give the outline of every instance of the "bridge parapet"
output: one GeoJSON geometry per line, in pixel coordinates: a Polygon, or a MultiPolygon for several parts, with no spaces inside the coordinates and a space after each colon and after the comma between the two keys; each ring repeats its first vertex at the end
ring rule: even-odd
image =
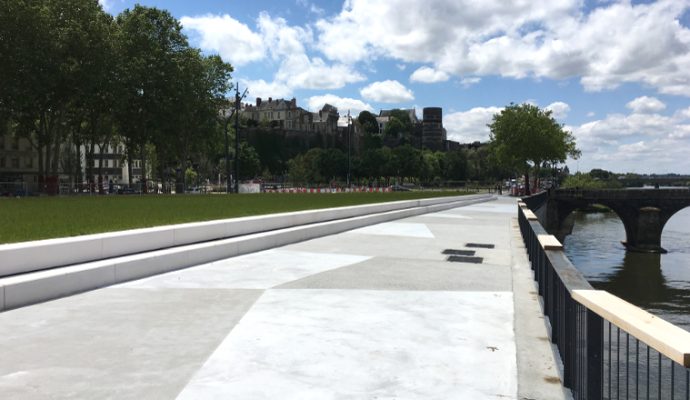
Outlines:
{"type": "Polygon", "coordinates": [[[669,199],[682,200],[690,200],[690,188],[670,189],[650,189],[634,188],[632,189],[556,189],[550,193],[550,198],[563,199],[591,199],[596,200],[600,199],[649,200],[669,199]]]}
{"type": "Polygon", "coordinates": [[[551,339],[557,348],[563,363],[563,385],[571,389],[575,399],[638,398],[637,394],[646,393],[656,399],[690,398],[690,333],[655,316],[605,291],[594,290],[578,270],[570,262],[554,237],[546,237],[544,228],[537,220],[529,220],[526,208],[518,206],[518,222],[538,287],[538,293],[543,299],[543,311],[549,322],[551,339]]]}

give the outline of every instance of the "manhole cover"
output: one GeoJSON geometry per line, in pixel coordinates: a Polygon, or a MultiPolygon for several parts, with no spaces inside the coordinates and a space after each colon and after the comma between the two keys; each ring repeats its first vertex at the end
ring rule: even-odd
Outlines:
{"type": "Polygon", "coordinates": [[[481,248],[492,249],[496,246],[494,244],[476,243],[468,243],[467,242],[466,247],[471,248],[481,248]]]}
{"type": "Polygon", "coordinates": [[[483,258],[481,257],[462,256],[456,255],[452,255],[447,258],[447,261],[451,262],[455,262],[472,263],[479,264],[483,262],[483,258]]]}
{"type": "Polygon", "coordinates": [[[472,256],[476,255],[474,250],[464,250],[450,249],[446,249],[442,252],[442,254],[453,255],[472,256]]]}

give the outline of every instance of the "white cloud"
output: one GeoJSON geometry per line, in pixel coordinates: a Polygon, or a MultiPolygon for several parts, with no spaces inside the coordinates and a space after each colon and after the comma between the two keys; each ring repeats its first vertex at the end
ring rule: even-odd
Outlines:
{"type": "Polygon", "coordinates": [[[555,102],[545,107],[546,110],[552,111],[552,115],[554,119],[559,120],[565,119],[570,111],[570,107],[567,103],[561,102],[555,102]]]}
{"type": "Polygon", "coordinates": [[[296,0],[296,4],[303,7],[308,10],[312,13],[318,15],[322,15],[326,12],[325,11],[324,9],[317,6],[317,5],[306,0],[296,0]]]}
{"type": "Polygon", "coordinates": [[[418,69],[412,73],[410,77],[410,81],[414,82],[431,83],[442,82],[447,81],[450,77],[447,73],[439,70],[434,69],[429,67],[423,66],[418,69]]]}
{"type": "MultiPolygon", "coordinates": [[[[246,82],[252,92],[261,93],[263,97],[276,97],[290,96],[295,89],[338,89],[350,83],[359,82],[366,78],[350,66],[340,63],[328,64],[321,58],[309,56],[307,48],[313,43],[313,33],[309,27],[290,26],[284,18],[273,18],[263,11],[257,19],[257,31],[253,31],[247,26],[228,15],[219,16],[209,15],[198,17],[183,17],[181,21],[184,27],[192,32],[192,38],[198,40],[202,49],[217,52],[226,60],[238,67],[256,61],[264,60],[268,57],[279,65],[271,83],[263,79],[246,82]]],[[[311,3],[305,2],[306,7],[311,3]]]]}
{"type": "Polygon", "coordinates": [[[325,94],[327,95],[314,96],[310,97],[307,102],[309,109],[316,111],[321,109],[326,103],[337,107],[341,116],[346,115],[348,110],[350,110],[351,116],[355,117],[362,111],[372,111],[373,109],[371,105],[360,100],[351,98],[341,97],[331,94],[325,94]]]}
{"type": "Polygon", "coordinates": [[[278,71],[275,76],[276,81],[285,83],[285,84],[294,88],[315,89],[337,89],[341,88],[347,84],[361,81],[365,79],[364,76],[355,71],[349,66],[341,64],[335,65],[328,65],[322,60],[318,58],[310,59],[306,54],[294,54],[285,58],[278,71]]]}
{"type": "Polygon", "coordinates": [[[408,89],[399,82],[394,80],[385,80],[387,81],[375,82],[361,89],[360,94],[366,99],[373,101],[385,103],[400,103],[414,100],[414,96],[412,91],[408,89]]]}
{"type": "Polygon", "coordinates": [[[466,111],[455,112],[444,116],[443,121],[444,127],[446,128],[449,140],[457,141],[461,143],[469,143],[477,141],[484,142],[488,142],[490,131],[487,125],[491,123],[494,114],[500,113],[503,108],[495,107],[477,107],[466,111]]]}
{"type": "Polygon", "coordinates": [[[265,58],[265,46],[261,35],[254,32],[246,25],[227,15],[209,15],[194,17],[183,16],[180,20],[184,28],[190,33],[190,37],[199,41],[199,46],[203,49],[216,52],[226,61],[235,66],[240,66],[265,58]]]}
{"type": "Polygon", "coordinates": [[[690,30],[678,21],[690,6],[687,0],[661,0],[653,2],[601,2],[593,5],[577,0],[563,0],[548,2],[506,2],[502,0],[430,0],[422,2],[415,0],[348,0],[338,15],[317,21],[315,26],[319,33],[316,45],[329,59],[349,64],[385,57],[407,62],[432,64],[433,69],[458,76],[477,76],[496,75],[515,78],[525,77],[559,79],[578,77],[586,90],[595,91],[614,88],[626,82],[636,82],[656,88],[661,93],[690,96],[690,30]]]}
{"type": "Polygon", "coordinates": [[[460,84],[465,88],[469,88],[469,87],[479,83],[480,81],[481,83],[481,78],[477,77],[469,77],[461,79],[460,84]]]}
{"type": "Polygon", "coordinates": [[[288,98],[293,96],[293,89],[284,83],[276,82],[267,82],[261,79],[257,80],[245,80],[240,80],[241,88],[245,86],[248,90],[248,94],[249,98],[253,98],[260,97],[265,99],[270,97],[275,98],[288,98]]]}
{"type": "Polygon", "coordinates": [[[602,168],[619,172],[657,173],[670,172],[684,172],[690,170],[690,140],[690,115],[681,110],[676,111],[671,117],[651,112],[648,108],[640,106],[646,102],[641,101],[634,104],[641,107],[630,107],[633,111],[629,114],[612,114],[600,119],[588,122],[576,127],[570,127],[582,152],[582,158],[579,163],[583,172],[594,168],[602,168]]]}
{"type": "Polygon", "coordinates": [[[653,113],[661,111],[665,109],[666,105],[662,102],[656,98],[652,97],[643,96],[635,99],[627,103],[626,107],[637,113],[653,113]]]}

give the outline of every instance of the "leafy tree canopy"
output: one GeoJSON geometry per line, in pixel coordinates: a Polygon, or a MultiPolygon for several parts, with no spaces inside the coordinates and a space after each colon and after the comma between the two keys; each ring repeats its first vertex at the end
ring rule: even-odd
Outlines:
{"type": "MultiPolygon", "coordinates": [[[[491,131],[490,136],[490,145],[497,161],[504,166],[524,172],[526,180],[529,183],[529,171],[533,168],[538,178],[540,168],[546,163],[565,162],[568,156],[575,158],[579,157],[580,152],[576,147],[575,140],[571,132],[565,130],[552,116],[551,111],[541,109],[537,106],[525,103],[519,105],[511,104],[493,117],[492,123],[488,125],[491,131]]],[[[537,181],[534,186],[539,186],[537,181]]]]}

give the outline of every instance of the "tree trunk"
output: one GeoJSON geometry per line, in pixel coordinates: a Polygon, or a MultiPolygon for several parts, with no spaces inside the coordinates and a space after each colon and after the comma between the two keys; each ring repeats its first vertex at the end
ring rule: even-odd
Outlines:
{"type": "Polygon", "coordinates": [[[145,146],[146,145],[142,144],[140,154],[141,160],[141,193],[147,193],[146,169],[146,161],[145,146]]]}
{"type": "Polygon", "coordinates": [[[132,166],[133,161],[132,156],[132,152],[133,150],[131,145],[127,145],[127,159],[128,179],[128,187],[132,187],[132,182],[133,164],[132,166]]]}
{"type": "Polygon", "coordinates": [[[530,185],[529,176],[529,172],[526,170],[524,174],[525,182],[525,195],[527,196],[531,195],[530,185]]]}
{"type": "Polygon", "coordinates": [[[81,192],[81,186],[83,182],[82,168],[81,159],[81,147],[82,143],[79,137],[75,136],[73,142],[76,150],[75,159],[75,181],[76,185],[81,192]]]}

